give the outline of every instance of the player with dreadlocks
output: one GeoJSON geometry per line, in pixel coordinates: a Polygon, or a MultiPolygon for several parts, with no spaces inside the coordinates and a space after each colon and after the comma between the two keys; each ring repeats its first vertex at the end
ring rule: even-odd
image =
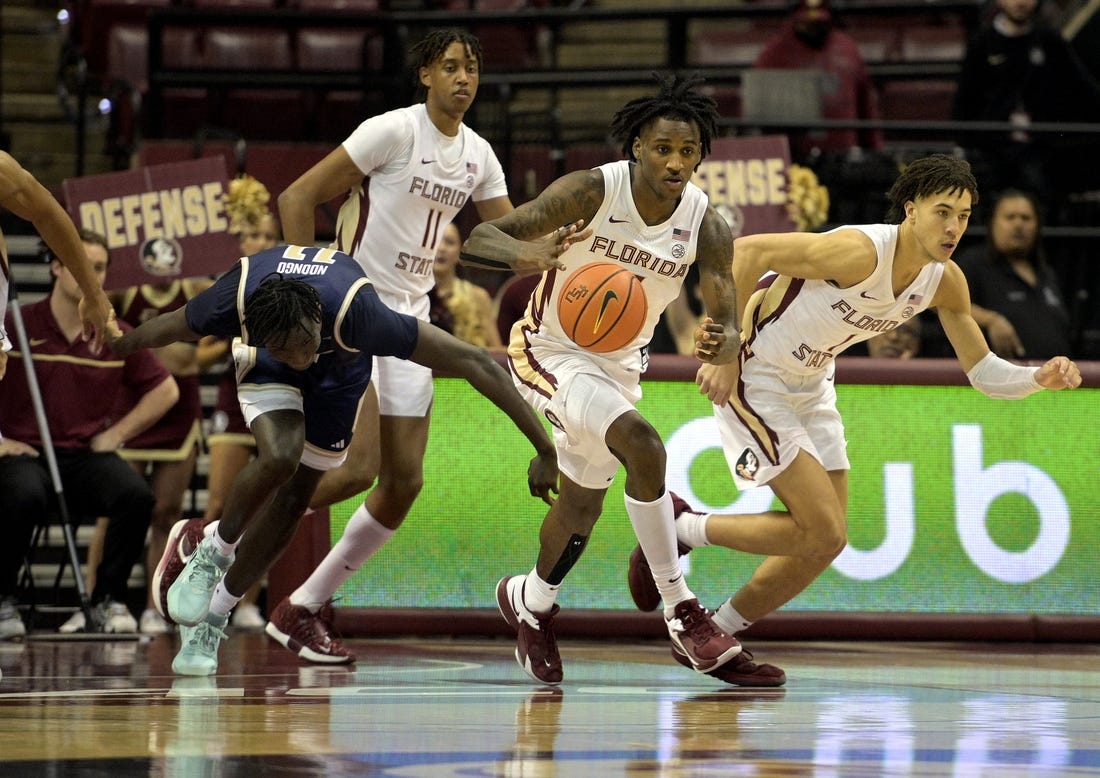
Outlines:
{"type": "MultiPolygon", "coordinates": [[[[750,578],[715,613],[716,624],[732,633],[741,632],[803,591],[846,547],[849,463],[833,377],[836,356],[848,346],[899,326],[927,308],[934,308],[972,386],[991,397],[1016,399],[1042,389],[1074,388],[1082,382],[1077,366],[1065,356],[1055,357],[1039,368],[1014,365],[993,355],[972,315],[966,278],[951,257],[965,231],[979,192],[967,161],[943,154],[912,161],[889,191],[888,223],[840,227],[827,233],[760,234],[738,238],[734,245],[733,273],[739,293],[736,307],[745,332],[721,331],[712,324],[696,332],[697,352],[725,353],[731,343],[742,344],[739,359],[722,365],[703,364],[696,381],[713,402],[724,452],[739,489],[768,485],[786,508],[757,514],[698,515],[684,504],[676,523],[677,538],[686,550],[711,543],[766,557],[750,578]]],[[[664,594],[649,584],[645,557],[637,551],[631,556],[629,581],[635,602],[643,610],[655,610],[664,594]]]]}
{"type": "MultiPolygon", "coordinates": [[[[434,29],[410,49],[409,58],[421,102],[368,118],[338,147],[279,195],[280,215],[287,241],[307,246],[315,242],[314,208],[347,193],[339,214],[335,247],[359,260],[386,305],[428,322],[436,246],[465,202],[472,201],[481,219],[496,218],[513,210],[502,168],[488,143],[462,122],[478,91],[483,54],[478,39],[463,29],[434,29]]],[[[333,636],[326,605],[344,582],[386,544],[407,517],[422,487],[433,392],[431,371],[402,360],[379,359],[345,464],[324,475],[311,507],[324,507],[369,491],[362,505],[352,514],[341,538],[305,582],[272,610],[266,632],[305,660],[322,663],[353,662],[356,656],[333,636]]],[[[542,271],[548,264],[528,268],[542,271]]]]}
{"type": "Polygon", "coordinates": [[[405,360],[463,378],[507,414],[538,451],[528,470],[529,491],[549,503],[558,482],[555,451],[538,417],[515,390],[507,374],[486,351],[470,346],[428,323],[384,306],[358,262],[342,252],[314,247],[278,246],[243,258],[207,290],[173,312],[160,315],[110,343],[113,350],[122,357],[141,347],[156,347],[209,335],[233,338],[240,404],[256,441],[257,457],[239,472],[228,495],[220,522],[206,536],[201,520],[179,521],[173,529],[153,581],[158,611],[181,625],[182,646],[172,665],[175,673],[207,676],[217,670],[217,652],[230,612],[248,589],[259,581],[289,542],[324,473],[343,462],[376,356],[405,360]]]}
{"type": "MultiPolygon", "coordinates": [[[[534,239],[558,228],[566,231],[588,226],[559,258],[562,268],[545,271],[524,316],[512,329],[508,354],[514,382],[530,403],[554,425],[560,470],[560,495],[542,522],[538,559],[530,573],[502,578],[495,591],[502,616],[517,632],[516,658],[524,671],[541,683],[561,683],[563,672],[553,628],[559,587],[582,553],[600,513],[608,487],[621,465],[626,469],[625,500],[627,512],[665,604],[664,616],[675,654],[699,672],[717,673],[736,664],[739,679],[765,681],[780,671],[741,657],[739,641],[716,627],[686,583],[679,564],[671,495],[665,487],[666,452],[660,435],[634,407],[641,396],[640,377],[647,364],[647,346],[662,311],[679,294],[689,266],[697,264],[706,311],[725,331],[736,332],[734,284],[730,268],[733,248],[730,228],[690,179],[709,150],[718,117],[714,102],[693,89],[698,80],[659,75],[657,94],[629,101],[612,119],[611,130],[628,159],[568,174],[550,184],[537,198],[508,215],[476,226],[463,247],[467,262],[510,262],[510,258],[540,251],[534,239]],[[586,351],[568,338],[556,314],[564,280],[582,265],[608,260],[621,262],[640,278],[648,303],[648,316],[635,340],[620,350],[601,354],[586,351]]],[[[719,364],[736,358],[736,342],[707,355],[719,364]]]]}

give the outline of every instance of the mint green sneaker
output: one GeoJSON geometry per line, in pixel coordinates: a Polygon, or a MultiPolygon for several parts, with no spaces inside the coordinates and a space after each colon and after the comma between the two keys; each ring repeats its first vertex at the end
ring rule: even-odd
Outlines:
{"type": "Polygon", "coordinates": [[[203,621],[194,627],[181,626],[180,630],[182,646],[172,663],[173,672],[180,675],[199,676],[207,676],[216,673],[218,664],[217,652],[221,641],[226,638],[225,628],[228,622],[228,615],[220,615],[208,613],[203,621]]]}
{"type": "Polygon", "coordinates": [[[169,617],[181,626],[196,626],[206,617],[211,597],[216,586],[232,562],[234,557],[225,557],[216,551],[211,540],[206,538],[197,547],[176,580],[170,586],[166,597],[169,617]]]}

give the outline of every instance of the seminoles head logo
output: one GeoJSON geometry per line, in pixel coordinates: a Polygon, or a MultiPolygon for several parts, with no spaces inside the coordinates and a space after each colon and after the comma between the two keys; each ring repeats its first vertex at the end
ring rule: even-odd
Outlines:
{"type": "Polygon", "coordinates": [[[142,264],[146,271],[154,275],[163,276],[172,276],[181,274],[182,250],[177,240],[164,238],[154,238],[145,242],[141,248],[142,264]]]}
{"type": "Polygon", "coordinates": [[[746,448],[737,460],[735,467],[737,476],[745,480],[751,481],[755,481],[755,475],[759,467],[759,460],[752,450],[746,448]]]}
{"type": "Polygon", "coordinates": [[[724,218],[728,225],[734,238],[739,237],[744,229],[744,216],[740,207],[736,205],[716,204],[714,207],[715,211],[724,218]]]}

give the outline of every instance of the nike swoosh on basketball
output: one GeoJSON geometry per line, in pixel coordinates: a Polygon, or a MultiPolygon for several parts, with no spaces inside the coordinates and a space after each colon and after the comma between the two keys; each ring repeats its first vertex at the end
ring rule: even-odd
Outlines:
{"type": "Polygon", "coordinates": [[[608,306],[612,300],[619,300],[616,292],[612,290],[608,290],[605,294],[600,307],[598,315],[593,328],[593,332],[598,331],[604,315],[608,306]]]}
{"type": "Polygon", "coordinates": [[[629,219],[620,219],[610,215],[609,220],[610,223],[625,223],[629,221],[629,219]]]}

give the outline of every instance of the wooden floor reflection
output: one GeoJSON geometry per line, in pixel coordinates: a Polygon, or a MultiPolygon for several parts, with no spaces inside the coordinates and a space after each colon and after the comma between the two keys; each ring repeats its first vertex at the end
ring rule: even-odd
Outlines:
{"type": "Polygon", "coordinates": [[[351,640],[361,660],[350,669],[307,666],[261,635],[235,635],[223,646],[220,673],[210,679],[176,678],[169,669],[176,638],[131,641],[45,640],[0,644],[0,775],[191,776],[653,776],[1100,776],[1100,647],[1089,645],[1030,645],[907,643],[766,643],[752,646],[757,656],[785,667],[789,685],[779,690],[734,689],[680,668],[660,643],[562,642],[567,680],[557,689],[535,686],[521,673],[505,640],[351,640]]]}

